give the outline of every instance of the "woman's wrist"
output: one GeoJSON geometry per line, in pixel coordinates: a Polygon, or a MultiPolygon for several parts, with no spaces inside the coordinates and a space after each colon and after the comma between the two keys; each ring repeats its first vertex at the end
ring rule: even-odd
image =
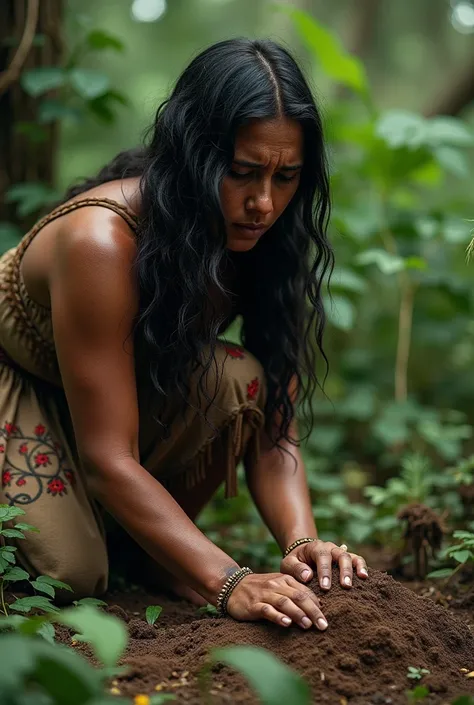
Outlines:
{"type": "Polygon", "coordinates": [[[283,554],[286,551],[290,545],[299,540],[305,538],[310,538],[316,540],[318,539],[317,530],[315,526],[310,527],[294,529],[286,534],[283,538],[280,547],[283,554]]]}
{"type": "Polygon", "coordinates": [[[218,572],[213,575],[205,586],[206,592],[204,596],[210,604],[216,605],[218,597],[222,589],[228,580],[242,568],[235,562],[232,562],[223,569],[224,570],[218,572]]]}

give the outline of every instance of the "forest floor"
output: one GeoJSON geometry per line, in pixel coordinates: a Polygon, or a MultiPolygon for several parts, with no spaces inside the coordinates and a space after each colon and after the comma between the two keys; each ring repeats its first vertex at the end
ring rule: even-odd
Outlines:
{"type": "MultiPolygon", "coordinates": [[[[114,692],[130,696],[139,694],[174,693],[177,704],[200,705],[205,701],[200,694],[198,676],[211,648],[237,644],[264,647],[305,678],[311,686],[313,703],[324,705],[405,705],[411,702],[406,692],[420,684],[429,688],[430,694],[422,701],[428,705],[449,705],[456,696],[474,694],[474,678],[467,675],[474,671],[474,577],[456,578],[445,587],[438,581],[398,581],[383,571],[371,570],[368,582],[355,578],[352,590],[340,588],[335,570],[331,592],[323,594],[315,581],[312,586],[322,601],[322,609],[330,623],[325,633],[312,629],[303,632],[298,626],[286,629],[267,623],[241,623],[200,612],[196,606],[184,601],[139,590],[110,592],[107,596],[108,610],[127,622],[130,640],[123,662],[129,667],[128,673],[111,683],[114,692]],[[147,625],[144,617],[146,606],[161,605],[163,612],[154,626],[147,625]],[[430,673],[419,680],[407,679],[407,668],[426,668],[430,673]]],[[[231,703],[253,704],[259,702],[242,676],[226,666],[218,665],[212,669],[209,704],[220,705],[231,703]]],[[[368,563],[384,568],[384,556],[380,555],[368,563]]],[[[75,648],[87,654],[88,646],[78,643],[75,648]]]]}

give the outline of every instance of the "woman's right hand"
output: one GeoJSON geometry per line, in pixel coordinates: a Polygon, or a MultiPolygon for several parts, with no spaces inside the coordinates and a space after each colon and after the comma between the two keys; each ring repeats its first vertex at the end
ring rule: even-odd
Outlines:
{"type": "Polygon", "coordinates": [[[320,601],[312,590],[299,582],[291,576],[279,573],[251,574],[242,579],[231,593],[227,605],[227,613],[238,621],[254,621],[265,619],[287,628],[293,622],[302,628],[307,629],[313,625],[320,630],[325,630],[328,624],[320,608],[320,601]]]}

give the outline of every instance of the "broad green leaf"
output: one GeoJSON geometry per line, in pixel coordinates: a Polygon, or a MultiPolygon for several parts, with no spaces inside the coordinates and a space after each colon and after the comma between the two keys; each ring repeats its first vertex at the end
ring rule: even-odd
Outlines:
{"type": "MultiPolygon", "coordinates": [[[[37,582],[46,584],[58,589],[62,589],[67,590],[72,592],[72,588],[67,584],[63,582],[50,577],[41,575],[37,578],[37,582]]],[[[92,597],[88,599],[93,599],[92,597]]]]}
{"type": "Polygon", "coordinates": [[[471,551],[467,550],[460,550],[458,551],[450,552],[450,556],[460,563],[465,563],[472,555],[471,551]]]}
{"type": "Polygon", "coordinates": [[[1,615],[0,618],[0,631],[9,629],[18,630],[19,626],[28,620],[28,618],[22,615],[11,615],[5,616],[1,615]]]}
{"type": "Polygon", "coordinates": [[[29,573],[22,569],[17,566],[13,566],[10,570],[6,571],[3,577],[4,580],[10,582],[29,580],[29,573]]]}
{"type": "Polygon", "coordinates": [[[53,625],[49,621],[45,621],[38,629],[37,633],[45,639],[48,643],[55,644],[55,629],[53,625]]]}
{"type": "Polygon", "coordinates": [[[449,577],[453,574],[454,570],[445,568],[446,569],[439,569],[431,572],[425,577],[430,578],[438,578],[440,579],[449,577]]]}
{"type": "Polygon", "coordinates": [[[328,318],[335,327],[347,331],[351,330],[354,326],[356,313],[353,303],[348,299],[340,295],[336,295],[332,297],[325,297],[325,306],[328,318]]]}
{"type": "Polygon", "coordinates": [[[27,613],[34,608],[43,610],[47,612],[59,612],[59,608],[52,604],[49,599],[41,596],[32,596],[28,597],[20,598],[10,605],[10,609],[15,611],[27,613]]]}
{"type": "Polygon", "coordinates": [[[435,117],[427,121],[428,139],[434,146],[447,145],[452,145],[460,147],[468,147],[474,145],[474,133],[460,120],[452,117],[444,116],[435,117]]]}
{"type": "Polygon", "coordinates": [[[103,94],[109,89],[110,81],[107,75],[98,71],[90,69],[72,69],[69,73],[70,82],[73,87],[81,97],[87,100],[95,99],[103,94]]]}
{"type": "Polygon", "coordinates": [[[146,620],[150,625],[154,625],[160,615],[162,611],[162,606],[153,606],[151,605],[146,608],[146,620]]]}
{"type": "Polygon", "coordinates": [[[96,606],[98,607],[103,606],[107,606],[107,603],[99,599],[90,597],[86,597],[81,599],[77,601],[74,601],[73,604],[77,606],[96,606]]]}
{"type": "Polygon", "coordinates": [[[369,265],[374,264],[385,274],[389,275],[400,271],[404,269],[405,265],[403,258],[392,254],[380,249],[372,249],[361,252],[356,258],[356,262],[361,265],[369,265]]]}
{"type": "Polygon", "coordinates": [[[11,538],[24,539],[25,535],[20,531],[16,529],[4,529],[0,531],[0,535],[4,536],[6,538],[11,538]]]}
{"type": "Polygon", "coordinates": [[[40,530],[34,526],[31,525],[23,522],[15,524],[15,528],[24,531],[32,531],[30,532],[40,533],[40,530]]]}
{"type": "Polygon", "coordinates": [[[278,9],[290,16],[301,37],[320,64],[325,73],[331,78],[363,94],[368,94],[368,81],[363,63],[356,57],[349,54],[343,47],[338,37],[314,19],[309,13],[284,5],[277,5],[278,9]]]}
{"type": "Polygon", "coordinates": [[[239,671],[249,682],[257,694],[263,705],[282,705],[282,703],[291,703],[291,705],[310,705],[311,699],[309,686],[301,677],[276,658],[273,654],[263,649],[251,646],[231,646],[224,648],[212,650],[210,655],[212,663],[223,663],[239,671]]]}
{"type": "Polygon", "coordinates": [[[453,537],[458,539],[467,540],[474,540],[474,533],[467,531],[461,530],[457,530],[453,532],[453,537]]]}
{"type": "Polygon", "coordinates": [[[419,148],[425,144],[427,133],[426,121],[422,116],[408,111],[394,109],[386,112],[380,117],[376,125],[376,134],[382,139],[393,149],[401,147],[407,147],[411,149],[419,148]]]}
{"type": "Polygon", "coordinates": [[[0,522],[10,521],[16,517],[21,515],[25,515],[25,511],[17,507],[5,505],[6,504],[0,504],[0,522]]]}
{"type": "Polygon", "coordinates": [[[87,36],[86,41],[91,48],[97,50],[108,49],[112,49],[119,52],[123,51],[125,47],[124,43],[117,37],[103,30],[92,30],[87,36]]]}
{"type": "Polygon", "coordinates": [[[20,217],[26,216],[59,199],[59,194],[45,184],[32,182],[28,183],[16,184],[9,189],[5,196],[6,203],[17,203],[17,210],[20,217]]]}
{"type": "Polygon", "coordinates": [[[447,146],[437,147],[434,153],[439,164],[449,173],[462,178],[467,178],[470,173],[469,162],[465,154],[458,149],[447,146]]]}
{"type": "Polygon", "coordinates": [[[124,652],[127,641],[127,632],[124,624],[117,618],[87,605],[63,611],[58,618],[60,622],[78,631],[81,636],[81,640],[86,641],[91,645],[98,659],[106,666],[111,666],[115,665],[124,652]]]}
{"type": "Polygon", "coordinates": [[[38,108],[38,122],[42,124],[48,124],[58,120],[66,120],[77,124],[81,119],[81,112],[77,109],[63,103],[58,100],[54,100],[44,100],[38,108]]]}
{"type": "Polygon", "coordinates": [[[10,564],[14,564],[15,562],[15,557],[11,551],[6,551],[7,547],[2,547],[0,550],[1,556],[6,562],[10,564]]]}
{"type": "Polygon", "coordinates": [[[333,290],[340,289],[357,293],[362,293],[367,289],[367,285],[366,281],[352,270],[344,268],[339,268],[334,271],[331,280],[331,287],[333,290]]]}
{"type": "Polygon", "coordinates": [[[20,81],[22,87],[30,96],[35,97],[48,92],[51,90],[60,88],[66,84],[66,73],[62,68],[52,67],[41,67],[39,68],[27,70],[22,73],[20,81]]]}
{"type": "Polygon", "coordinates": [[[35,658],[34,648],[32,648],[32,641],[18,634],[7,634],[0,637],[0,653],[1,675],[2,685],[5,690],[11,689],[13,691],[21,692],[26,678],[34,669],[36,659],[35,658]]]}
{"type": "Polygon", "coordinates": [[[55,596],[55,592],[54,588],[50,585],[46,583],[37,581],[32,581],[31,584],[34,589],[38,591],[48,595],[49,597],[54,598],[55,596]]]}

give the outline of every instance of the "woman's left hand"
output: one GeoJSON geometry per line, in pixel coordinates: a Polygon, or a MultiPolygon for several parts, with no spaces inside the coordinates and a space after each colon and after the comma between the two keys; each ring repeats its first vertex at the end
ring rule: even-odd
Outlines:
{"type": "Polygon", "coordinates": [[[320,540],[316,540],[296,547],[281,562],[280,571],[293,577],[301,582],[306,583],[313,577],[313,568],[316,571],[321,588],[327,590],[331,587],[332,573],[332,564],[335,560],[339,565],[341,586],[350,588],[352,585],[354,568],[358,577],[364,579],[368,578],[367,565],[365,561],[361,556],[348,552],[345,544],[341,547],[333,543],[320,540]]]}

